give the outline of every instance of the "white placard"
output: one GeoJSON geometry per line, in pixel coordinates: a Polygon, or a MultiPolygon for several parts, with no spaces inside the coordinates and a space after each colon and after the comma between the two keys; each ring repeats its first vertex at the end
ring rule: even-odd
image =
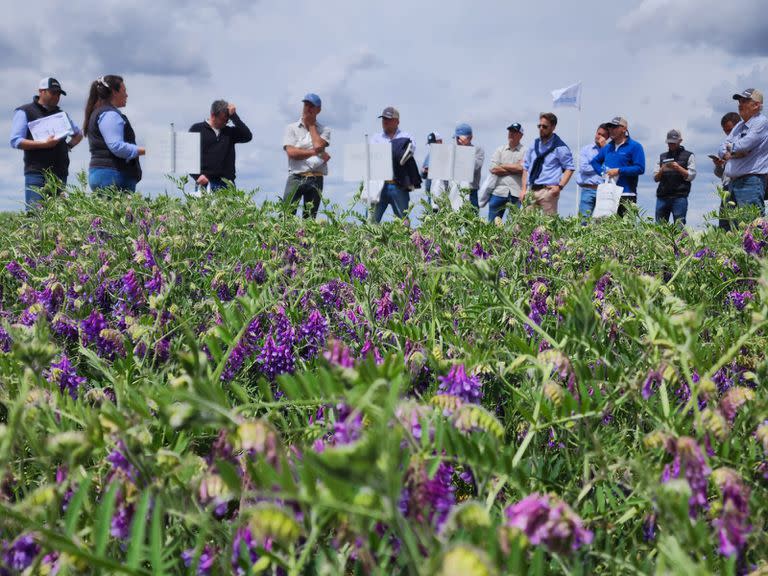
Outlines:
{"type": "Polygon", "coordinates": [[[55,114],[32,121],[28,123],[28,127],[32,136],[35,141],[45,141],[51,136],[57,139],[72,135],[74,131],[68,115],[64,112],[60,112],[55,114]]]}
{"type": "Polygon", "coordinates": [[[433,180],[464,181],[472,182],[474,175],[475,151],[474,146],[459,146],[452,143],[444,144],[432,143],[430,147],[429,178],[433,180]]]}
{"type": "Polygon", "coordinates": [[[378,143],[374,144],[349,144],[344,147],[344,165],[343,176],[345,181],[360,181],[366,179],[366,149],[368,147],[370,163],[370,180],[389,180],[393,179],[392,148],[391,143],[378,143]]]}
{"type": "Polygon", "coordinates": [[[172,173],[181,174],[195,174],[200,173],[201,154],[200,149],[200,134],[195,132],[172,132],[168,131],[158,138],[154,147],[150,148],[155,161],[159,163],[161,172],[168,174],[172,173]]]}

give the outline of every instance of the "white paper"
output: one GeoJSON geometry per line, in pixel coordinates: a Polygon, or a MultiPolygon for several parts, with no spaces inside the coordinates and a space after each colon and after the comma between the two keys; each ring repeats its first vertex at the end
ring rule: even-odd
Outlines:
{"type": "Polygon", "coordinates": [[[29,130],[32,136],[35,141],[44,141],[53,136],[58,139],[75,134],[68,116],[65,112],[60,112],[55,114],[38,119],[28,123],[29,130]]]}
{"type": "MultiPolygon", "coordinates": [[[[393,176],[392,155],[392,148],[390,143],[369,144],[370,156],[370,180],[391,180],[393,176]]],[[[344,147],[344,165],[343,176],[345,181],[361,181],[366,179],[366,144],[349,144],[344,147]]]]}
{"type": "Polygon", "coordinates": [[[430,149],[429,178],[433,180],[464,181],[470,182],[474,179],[475,147],[471,146],[456,146],[452,143],[444,144],[432,143],[430,149]]]}

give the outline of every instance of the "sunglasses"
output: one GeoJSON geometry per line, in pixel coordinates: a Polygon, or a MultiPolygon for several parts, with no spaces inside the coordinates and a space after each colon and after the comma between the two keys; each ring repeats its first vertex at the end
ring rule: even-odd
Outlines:
{"type": "Polygon", "coordinates": [[[549,125],[543,124],[539,124],[538,123],[537,128],[542,129],[548,129],[552,127],[549,125]]]}

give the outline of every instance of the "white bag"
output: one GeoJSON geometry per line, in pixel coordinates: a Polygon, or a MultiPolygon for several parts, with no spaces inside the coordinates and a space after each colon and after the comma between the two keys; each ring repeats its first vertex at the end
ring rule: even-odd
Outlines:
{"type": "Polygon", "coordinates": [[[369,182],[364,182],[360,200],[369,206],[376,204],[380,201],[380,196],[384,185],[384,181],[378,180],[372,180],[369,182]]]}
{"type": "Polygon", "coordinates": [[[606,177],[606,181],[598,186],[596,192],[596,202],[592,217],[597,218],[613,215],[617,213],[621,198],[623,194],[623,187],[619,186],[610,178],[606,177]]]}
{"type": "Polygon", "coordinates": [[[498,176],[489,173],[484,180],[478,192],[479,203],[479,207],[485,207],[489,201],[493,191],[498,183],[498,176]]]}

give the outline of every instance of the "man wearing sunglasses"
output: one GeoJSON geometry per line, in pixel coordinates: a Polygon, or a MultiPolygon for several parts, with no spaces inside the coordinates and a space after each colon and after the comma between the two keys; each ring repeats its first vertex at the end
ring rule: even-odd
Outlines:
{"type": "Polygon", "coordinates": [[[541,113],[539,119],[539,138],[535,139],[534,144],[526,152],[523,168],[522,187],[519,200],[523,200],[529,189],[532,191],[535,205],[540,207],[546,214],[556,215],[560,193],[568,183],[575,169],[572,153],[569,148],[554,131],[557,124],[557,116],[552,113],[541,113]]]}
{"type": "Polygon", "coordinates": [[[627,204],[637,202],[637,188],[639,176],[645,172],[645,158],[643,146],[629,136],[627,119],[617,116],[606,123],[609,129],[610,141],[600,149],[598,153],[590,163],[597,173],[615,180],[616,184],[624,189],[617,214],[621,217],[625,214],[627,204]]]}
{"type": "Polygon", "coordinates": [[[240,118],[237,113],[235,105],[224,100],[217,100],[212,103],[209,118],[203,122],[197,123],[191,126],[189,132],[201,133],[201,173],[191,175],[195,180],[198,187],[203,188],[207,187],[211,192],[226,187],[225,179],[234,182],[236,174],[235,165],[235,144],[248,142],[253,138],[250,130],[240,118]]]}

